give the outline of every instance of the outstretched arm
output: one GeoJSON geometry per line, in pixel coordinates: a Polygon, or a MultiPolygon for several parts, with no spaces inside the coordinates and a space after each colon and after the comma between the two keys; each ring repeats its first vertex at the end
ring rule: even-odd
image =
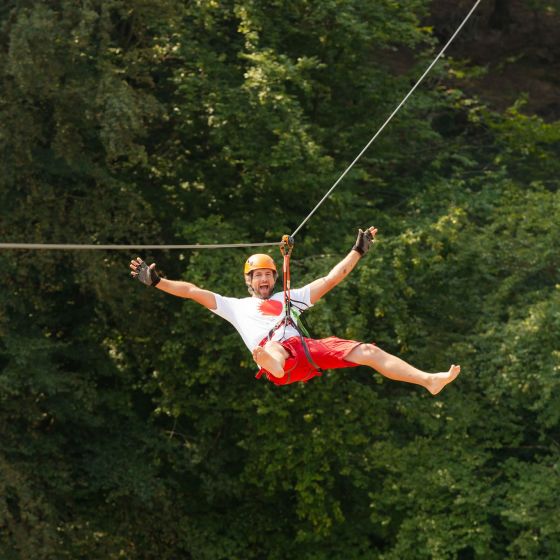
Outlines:
{"type": "Polygon", "coordinates": [[[347,256],[334,266],[327,276],[317,279],[309,284],[311,304],[315,304],[318,300],[340,283],[354,268],[360,259],[368,250],[370,245],[373,241],[377,232],[377,228],[371,227],[364,232],[361,229],[356,243],[347,256]]]}
{"type": "Polygon", "coordinates": [[[133,259],[130,264],[131,274],[134,278],[138,278],[141,282],[175,296],[192,300],[212,310],[216,309],[217,305],[215,295],[208,290],[204,290],[189,282],[168,280],[164,278],[160,278],[155,269],[155,262],[148,267],[139,257],[137,259],[133,259]]]}

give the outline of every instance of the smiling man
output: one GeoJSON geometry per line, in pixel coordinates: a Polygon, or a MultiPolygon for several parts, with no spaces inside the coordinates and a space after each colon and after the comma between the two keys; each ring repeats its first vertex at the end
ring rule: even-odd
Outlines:
{"type": "Polygon", "coordinates": [[[267,299],[272,295],[277,276],[276,266],[273,260],[270,256],[263,254],[255,254],[248,258],[244,267],[245,282],[248,287],[250,294],[263,299],[267,299]]]}
{"type": "MultiPolygon", "coordinates": [[[[303,337],[297,329],[294,321],[285,321],[284,296],[282,292],[274,292],[277,275],[275,263],[270,256],[263,254],[249,256],[244,266],[244,278],[251,297],[241,298],[225,297],[187,282],[170,280],[158,277],[154,263],[149,266],[139,258],[132,260],[130,266],[132,276],[148,286],[153,286],[167,293],[197,302],[228,321],[236,328],[260,369],[257,377],[265,375],[268,380],[277,385],[284,385],[300,381],[306,381],[321,374],[322,369],[348,368],[362,365],[371,367],[389,379],[421,385],[433,394],[437,394],[460,373],[460,366],[453,364],[447,372],[427,373],[384,351],[372,343],[341,339],[334,336],[319,340],[303,337]]],[[[301,288],[289,290],[292,306],[298,314],[311,307],[345,278],[368,251],[377,233],[377,228],[371,227],[365,231],[359,230],[358,237],[352,249],[327,275],[312,282],[301,288]]]]}

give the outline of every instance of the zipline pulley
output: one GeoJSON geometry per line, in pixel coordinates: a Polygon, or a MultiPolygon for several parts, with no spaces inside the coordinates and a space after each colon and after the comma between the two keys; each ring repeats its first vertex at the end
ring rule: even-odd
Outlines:
{"type": "Polygon", "coordinates": [[[283,256],[290,255],[293,249],[295,242],[294,237],[286,234],[282,236],[282,238],[280,246],[280,250],[283,256]]]}

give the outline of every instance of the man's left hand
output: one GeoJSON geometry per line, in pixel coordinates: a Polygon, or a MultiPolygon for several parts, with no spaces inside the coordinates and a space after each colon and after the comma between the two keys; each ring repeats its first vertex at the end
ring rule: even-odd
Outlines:
{"type": "Polygon", "coordinates": [[[372,226],[365,230],[359,229],[358,237],[355,244],[352,249],[358,252],[361,256],[365,255],[368,251],[375,238],[378,229],[372,226]]]}

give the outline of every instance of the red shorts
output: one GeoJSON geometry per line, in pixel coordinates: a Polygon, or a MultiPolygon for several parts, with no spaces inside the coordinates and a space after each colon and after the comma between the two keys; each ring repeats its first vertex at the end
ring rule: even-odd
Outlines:
{"type": "MultiPolygon", "coordinates": [[[[322,339],[305,338],[309,352],[315,364],[322,369],[333,369],[351,367],[356,367],[360,365],[344,359],[354,348],[363,343],[355,341],[341,339],[333,336],[322,339]]],[[[300,381],[305,382],[316,376],[322,375],[310,363],[299,337],[292,337],[280,343],[289,354],[284,366],[285,375],[279,379],[262,368],[255,377],[259,378],[264,374],[268,380],[277,385],[284,385],[300,381]]]]}

